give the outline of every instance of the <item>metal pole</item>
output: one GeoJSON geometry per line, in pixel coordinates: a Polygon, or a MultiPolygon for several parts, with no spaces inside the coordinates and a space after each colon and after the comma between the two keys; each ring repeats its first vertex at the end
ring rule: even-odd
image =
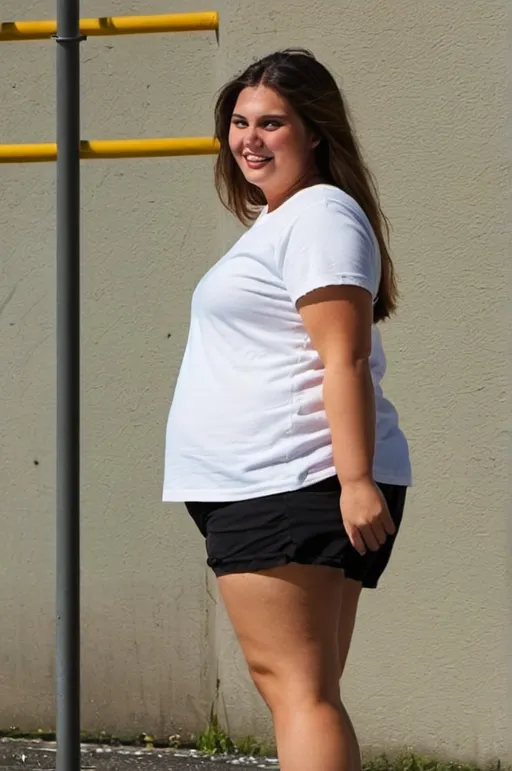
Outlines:
{"type": "Polygon", "coordinates": [[[80,527],[79,486],[80,478],[79,455],[80,296],[80,194],[80,159],[79,154],[80,132],[79,73],[79,0],[57,0],[57,50],[56,63],[57,85],[57,524],[56,650],[57,684],[57,771],[80,771],[80,527]]]}

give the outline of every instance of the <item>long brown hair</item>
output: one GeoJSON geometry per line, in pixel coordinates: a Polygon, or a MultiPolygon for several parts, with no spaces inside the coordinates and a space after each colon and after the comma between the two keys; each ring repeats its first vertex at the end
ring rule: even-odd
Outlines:
{"type": "Polygon", "coordinates": [[[215,185],[222,203],[244,223],[248,224],[255,219],[266,200],[262,190],[247,182],[229,148],[228,140],[232,114],[239,95],[244,88],[264,85],[274,90],[286,99],[305,124],[321,141],[315,151],[317,168],[323,181],[341,189],[357,201],[368,218],[379,244],[382,268],[378,297],[374,307],[374,322],[382,321],[395,311],[398,294],[393,265],[388,248],[389,226],[381,208],[374,180],[363,159],[342,94],[332,75],[308,50],[298,48],[275,52],[254,63],[222,88],[215,106],[215,135],[221,145],[215,168],[215,185]]]}

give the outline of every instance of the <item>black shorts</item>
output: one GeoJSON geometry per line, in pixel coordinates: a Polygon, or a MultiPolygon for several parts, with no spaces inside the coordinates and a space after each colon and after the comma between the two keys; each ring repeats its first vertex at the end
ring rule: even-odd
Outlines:
{"type": "Polygon", "coordinates": [[[388,563],[397,533],[401,524],[407,488],[399,485],[379,484],[387,502],[396,530],[376,552],[368,551],[363,557],[352,547],[343,525],[339,505],[341,487],[336,475],[320,482],[294,491],[234,502],[186,502],[187,509],[206,540],[207,562],[217,576],[241,572],[253,572],[292,563],[324,565],[342,569],[347,577],[361,582],[365,588],[375,588],[388,563]]]}

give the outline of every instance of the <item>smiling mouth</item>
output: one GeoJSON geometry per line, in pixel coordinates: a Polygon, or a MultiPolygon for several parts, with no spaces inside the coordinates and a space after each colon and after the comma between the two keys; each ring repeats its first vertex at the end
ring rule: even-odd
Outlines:
{"type": "Polygon", "coordinates": [[[272,157],[256,155],[252,154],[245,154],[243,157],[248,166],[252,168],[259,168],[265,165],[271,161],[272,157]]]}

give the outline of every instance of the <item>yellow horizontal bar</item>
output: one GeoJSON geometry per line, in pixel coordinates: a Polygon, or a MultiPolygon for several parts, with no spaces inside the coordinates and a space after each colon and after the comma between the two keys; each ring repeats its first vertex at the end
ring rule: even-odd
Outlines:
{"type": "MultiPolygon", "coordinates": [[[[145,16],[130,16],[91,18],[80,19],[80,33],[87,36],[100,36],[130,34],[218,30],[219,24],[219,14],[215,11],[145,16]]],[[[0,42],[13,41],[39,40],[51,38],[57,31],[57,21],[52,21],[0,22],[0,42]]]]}
{"type": "MultiPolygon", "coordinates": [[[[96,140],[90,141],[82,140],[80,144],[80,158],[85,160],[94,159],[151,157],[202,155],[216,154],[219,148],[216,140],[209,137],[189,137],[182,138],[140,139],[116,140],[96,140]]],[[[0,145],[0,163],[52,162],[57,159],[57,145],[53,143],[39,143],[37,144],[8,144],[0,145]]]]}

